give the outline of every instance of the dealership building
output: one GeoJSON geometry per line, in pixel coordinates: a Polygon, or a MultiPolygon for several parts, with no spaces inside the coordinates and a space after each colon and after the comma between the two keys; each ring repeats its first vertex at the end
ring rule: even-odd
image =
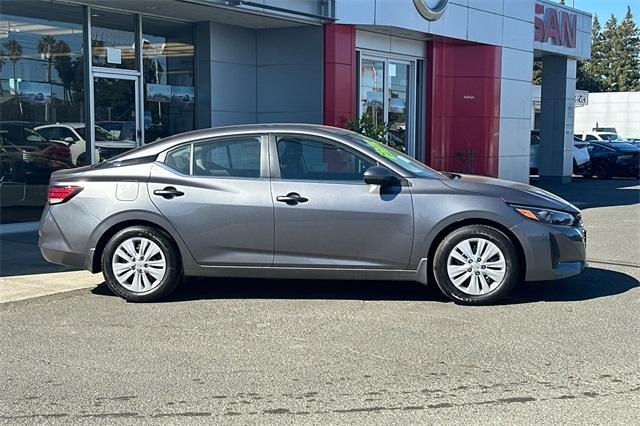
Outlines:
{"type": "Polygon", "coordinates": [[[153,0],[4,0],[0,1],[0,138],[2,142],[0,188],[3,223],[36,220],[44,202],[48,177],[55,170],[101,161],[115,154],[167,136],[199,128],[250,123],[295,122],[342,126],[367,112],[376,124],[388,123],[391,143],[436,169],[486,175],[528,183],[532,94],[532,70],[534,58],[543,60],[543,86],[540,99],[540,173],[543,178],[561,181],[571,180],[574,118],[576,61],[591,56],[591,14],[545,0],[153,0]]]}

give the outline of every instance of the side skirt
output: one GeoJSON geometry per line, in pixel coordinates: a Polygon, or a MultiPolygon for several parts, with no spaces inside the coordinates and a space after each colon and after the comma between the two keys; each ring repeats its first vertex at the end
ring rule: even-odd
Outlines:
{"type": "Polygon", "coordinates": [[[417,281],[425,285],[427,284],[427,260],[423,259],[416,270],[367,269],[347,268],[282,267],[244,266],[201,266],[196,269],[185,270],[185,275],[192,276],[215,277],[258,278],[293,279],[362,280],[417,281]]]}

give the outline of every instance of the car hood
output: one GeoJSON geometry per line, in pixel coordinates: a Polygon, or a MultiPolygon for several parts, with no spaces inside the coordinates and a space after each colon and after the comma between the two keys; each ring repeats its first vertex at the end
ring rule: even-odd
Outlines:
{"type": "Polygon", "coordinates": [[[457,175],[459,178],[441,181],[450,188],[457,190],[500,198],[507,203],[527,206],[553,209],[575,213],[579,213],[579,209],[570,203],[554,194],[536,187],[530,185],[487,177],[470,175],[457,175]]]}

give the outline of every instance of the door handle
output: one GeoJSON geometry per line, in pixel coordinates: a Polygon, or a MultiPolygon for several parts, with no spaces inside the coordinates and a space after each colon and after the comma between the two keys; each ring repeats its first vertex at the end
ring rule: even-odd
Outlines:
{"type": "Polygon", "coordinates": [[[299,203],[303,203],[308,201],[308,199],[299,195],[298,193],[292,192],[284,196],[278,196],[277,195],[276,200],[280,202],[284,202],[289,205],[295,205],[299,203]]]}
{"type": "Polygon", "coordinates": [[[175,197],[183,196],[184,192],[178,190],[174,187],[168,186],[170,187],[166,187],[163,189],[158,189],[153,191],[153,194],[156,195],[161,196],[166,199],[171,199],[175,197]]]}

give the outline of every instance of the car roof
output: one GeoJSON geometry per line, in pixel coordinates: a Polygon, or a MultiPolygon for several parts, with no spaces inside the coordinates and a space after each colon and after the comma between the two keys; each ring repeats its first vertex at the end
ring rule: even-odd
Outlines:
{"type": "Polygon", "coordinates": [[[85,127],[85,123],[79,122],[64,122],[62,123],[50,123],[37,126],[38,128],[51,127],[66,127],[77,128],[81,128],[85,127]]]}
{"type": "Polygon", "coordinates": [[[311,135],[331,137],[336,137],[347,136],[350,132],[344,129],[328,126],[312,124],[286,123],[267,123],[263,124],[250,124],[226,126],[195,130],[175,135],[149,143],[139,148],[119,156],[117,160],[124,160],[148,156],[155,155],[175,145],[186,142],[210,138],[261,133],[301,133],[311,135]]]}

